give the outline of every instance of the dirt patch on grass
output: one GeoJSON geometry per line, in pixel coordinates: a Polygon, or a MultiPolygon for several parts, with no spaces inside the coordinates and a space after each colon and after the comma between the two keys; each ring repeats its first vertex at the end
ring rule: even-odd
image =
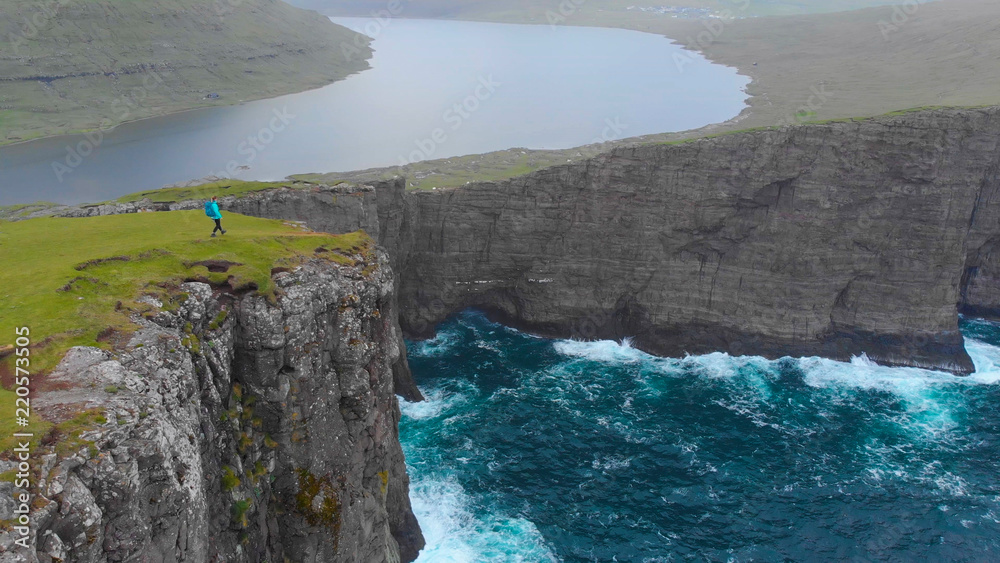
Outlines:
{"type": "Polygon", "coordinates": [[[203,266],[213,273],[223,273],[228,272],[229,269],[236,266],[242,266],[242,263],[234,262],[223,260],[206,260],[204,261],[195,262],[187,265],[189,268],[199,266],[203,266]]]}
{"type": "Polygon", "coordinates": [[[58,289],[58,291],[65,292],[73,291],[77,286],[80,282],[86,282],[94,284],[104,285],[106,286],[107,284],[95,278],[79,276],[74,278],[58,289]]]}
{"type": "Polygon", "coordinates": [[[127,262],[131,261],[131,258],[127,256],[114,256],[112,257],[95,259],[84,262],[74,267],[78,271],[82,271],[94,266],[117,261],[120,262],[127,262]]]}

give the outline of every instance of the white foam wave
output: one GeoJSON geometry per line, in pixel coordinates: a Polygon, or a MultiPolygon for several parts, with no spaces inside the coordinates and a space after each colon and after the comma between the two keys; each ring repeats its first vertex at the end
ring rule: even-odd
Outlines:
{"type": "Polygon", "coordinates": [[[414,343],[408,346],[408,353],[413,356],[422,357],[436,357],[441,356],[449,352],[459,340],[459,334],[453,329],[449,330],[439,330],[434,338],[414,343]]]}
{"type": "MultiPolygon", "coordinates": [[[[859,389],[877,389],[892,392],[900,391],[905,394],[908,388],[930,385],[971,383],[978,384],[1000,384],[1000,347],[966,337],[966,348],[973,360],[977,372],[966,378],[959,378],[947,373],[917,368],[890,367],[877,364],[864,353],[845,362],[815,357],[806,357],[797,359],[806,376],[806,383],[813,387],[849,387],[859,389]]],[[[603,363],[641,363],[669,371],[686,368],[712,378],[729,378],[746,373],[747,368],[765,372],[773,371],[775,362],[759,356],[732,356],[724,351],[694,356],[690,355],[678,360],[653,356],[633,347],[629,338],[619,343],[611,340],[592,341],[562,340],[553,342],[554,349],[563,355],[603,363]]]]}
{"type": "MultiPolygon", "coordinates": [[[[1000,382],[1000,348],[974,339],[966,339],[966,346],[976,366],[976,373],[966,379],[946,373],[914,368],[887,367],[878,364],[863,354],[845,362],[815,357],[794,359],[803,374],[803,381],[809,387],[825,391],[829,400],[838,403],[855,401],[857,391],[882,391],[898,397],[907,412],[893,419],[896,424],[925,438],[947,440],[958,427],[958,410],[962,410],[964,388],[969,385],[995,384],[1000,382]]],[[[655,380],[664,376],[690,375],[730,381],[737,386],[732,397],[718,404],[749,418],[755,425],[777,428],[782,425],[763,412],[760,405],[772,403],[777,375],[781,369],[778,362],[755,356],[732,356],[721,352],[686,357],[681,360],[657,358],[632,347],[631,342],[562,340],[552,343],[556,351],[572,358],[608,364],[640,364],[641,378],[648,389],[656,391],[655,380]]],[[[548,389],[557,389],[573,380],[573,370],[564,365],[548,374],[548,378],[569,379],[548,384],[548,389]]]]}
{"type": "Polygon", "coordinates": [[[404,417],[419,420],[423,420],[435,418],[452,411],[470,399],[465,393],[449,391],[441,389],[430,389],[423,391],[426,400],[418,402],[411,402],[399,397],[400,409],[404,417]]]}
{"type": "Polygon", "coordinates": [[[554,342],[554,347],[557,352],[564,355],[604,363],[637,363],[643,361],[657,361],[657,358],[632,347],[630,339],[625,339],[621,343],[608,340],[594,341],[562,340],[554,342]]]}
{"type": "Polygon", "coordinates": [[[526,519],[499,515],[492,511],[485,512],[472,505],[472,499],[454,477],[440,477],[425,479],[414,483],[411,489],[412,506],[426,540],[426,546],[417,559],[417,563],[541,562],[557,560],[535,525],[526,519]]]}
{"type": "Polygon", "coordinates": [[[598,456],[592,461],[592,469],[599,470],[605,472],[609,472],[630,467],[632,459],[631,457],[615,454],[616,455],[598,456]]]}
{"type": "Polygon", "coordinates": [[[984,342],[966,337],[965,346],[967,351],[972,359],[976,369],[975,373],[968,378],[972,382],[983,384],[993,384],[1000,383],[1000,348],[984,342]]]}

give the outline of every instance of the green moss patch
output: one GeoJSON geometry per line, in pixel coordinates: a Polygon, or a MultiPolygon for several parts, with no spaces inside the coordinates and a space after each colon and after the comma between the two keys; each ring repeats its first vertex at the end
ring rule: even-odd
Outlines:
{"type": "Polygon", "coordinates": [[[233,522],[242,528],[246,528],[248,525],[247,514],[252,506],[252,500],[241,500],[235,502],[232,506],[232,514],[233,522]]]}
{"type": "Polygon", "coordinates": [[[49,426],[49,431],[41,441],[42,445],[53,446],[56,453],[61,457],[72,454],[87,446],[91,446],[90,455],[96,454],[93,442],[82,437],[83,434],[95,428],[108,422],[103,409],[88,409],[69,419],[58,424],[49,426]]]}
{"type": "Polygon", "coordinates": [[[225,465],[221,479],[222,490],[228,492],[238,487],[241,482],[239,478],[231,467],[225,465]]]}
{"type": "Polygon", "coordinates": [[[335,538],[339,537],[340,519],[340,508],[339,499],[330,482],[329,477],[318,478],[305,469],[298,469],[298,477],[299,491],[296,496],[296,507],[299,513],[303,515],[308,523],[312,526],[326,526],[333,530],[335,538]]]}

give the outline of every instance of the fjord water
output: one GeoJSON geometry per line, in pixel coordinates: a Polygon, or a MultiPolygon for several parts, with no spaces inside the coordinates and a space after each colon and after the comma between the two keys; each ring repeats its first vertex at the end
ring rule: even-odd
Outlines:
{"type": "MultiPolygon", "coordinates": [[[[215,174],[257,180],[278,179],[294,173],[341,171],[396,165],[403,161],[470,154],[510,148],[564,148],[637,135],[689,129],[732,118],[744,108],[746,77],[680,48],[661,36],[617,29],[515,25],[443,21],[334,18],[336,22],[376,36],[371,69],[313,91],[233,106],[193,111],[126,124],[105,134],[95,150],[80,136],[60,137],[0,148],[0,205],[45,200],[67,203],[103,201],[129,193],[215,174]]],[[[179,87],[166,74],[161,88],[179,87]]]]}
{"type": "Polygon", "coordinates": [[[718,353],[681,359],[660,359],[615,342],[546,341],[493,323],[470,311],[441,326],[436,339],[409,345],[411,367],[428,401],[402,404],[401,436],[411,476],[411,496],[428,544],[419,561],[769,561],[789,560],[990,561],[1000,556],[1000,325],[964,320],[963,331],[978,372],[969,379],[920,370],[879,367],[862,358],[846,363],[814,358],[771,360],[718,353]]]}

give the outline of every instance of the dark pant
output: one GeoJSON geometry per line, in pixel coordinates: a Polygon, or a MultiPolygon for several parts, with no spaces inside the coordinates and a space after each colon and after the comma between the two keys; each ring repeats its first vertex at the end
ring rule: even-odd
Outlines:
{"type": "Polygon", "coordinates": [[[221,224],[221,219],[215,219],[215,228],[213,229],[213,233],[214,235],[216,231],[223,231],[221,224]]]}

